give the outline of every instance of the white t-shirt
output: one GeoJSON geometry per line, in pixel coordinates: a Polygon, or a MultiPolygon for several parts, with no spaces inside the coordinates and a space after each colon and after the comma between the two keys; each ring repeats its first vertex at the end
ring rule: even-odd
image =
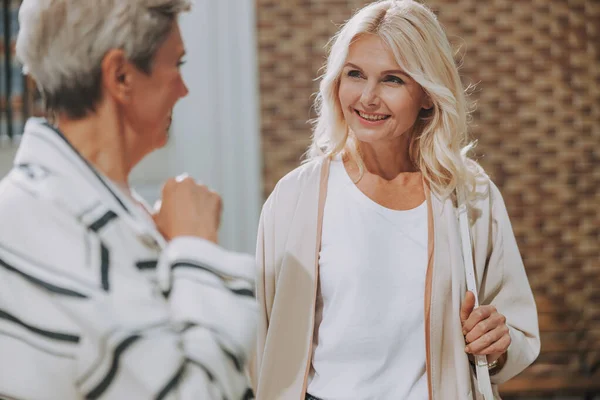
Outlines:
{"type": "Polygon", "coordinates": [[[425,202],[412,210],[400,211],[388,209],[374,202],[359,190],[351,180],[340,160],[334,160],[331,165],[324,215],[320,256],[320,277],[312,363],[307,393],[325,400],[406,399],[428,399],[424,319],[424,302],[427,261],[427,206],[425,202]]]}

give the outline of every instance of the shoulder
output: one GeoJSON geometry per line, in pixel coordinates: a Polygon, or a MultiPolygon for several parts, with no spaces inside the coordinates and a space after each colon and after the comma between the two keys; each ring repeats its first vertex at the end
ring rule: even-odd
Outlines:
{"type": "Polygon", "coordinates": [[[80,254],[79,248],[84,249],[86,244],[87,228],[81,221],[61,209],[41,195],[39,191],[34,186],[15,178],[12,172],[0,182],[0,219],[3,223],[0,227],[0,247],[13,249],[24,254],[48,260],[58,256],[63,261],[63,257],[72,258],[78,258],[80,254]],[[63,251],[52,251],[56,249],[63,249],[63,251]]]}
{"type": "Polygon", "coordinates": [[[492,203],[499,198],[501,201],[502,197],[498,188],[490,177],[480,164],[473,160],[467,159],[465,163],[471,177],[472,178],[470,188],[471,188],[469,196],[470,201],[475,204],[480,204],[483,202],[492,203]]]}
{"type": "Polygon", "coordinates": [[[27,220],[31,218],[37,220],[44,215],[48,214],[42,210],[47,206],[36,186],[30,183],[34,179],[19,179],[20,171],[13,169],[5,178],[0,181],[0,218],[4,222],[1,231],[5,231],[9,228],[15,228],[24,227],[27,220]]]}
{"type": "Polygon", "coordinates": [[[470,214],[476,225],[479,222],[487,221],[486,224],[491,223],[495,225],[502,221],[503,225],[508,219],[508,214],[502,194],[500,190],[493,180],[479,164],[471,160],[467,160],[467,167],[472,174],[474,185],[469,195],[469,202],[470,214]]]}

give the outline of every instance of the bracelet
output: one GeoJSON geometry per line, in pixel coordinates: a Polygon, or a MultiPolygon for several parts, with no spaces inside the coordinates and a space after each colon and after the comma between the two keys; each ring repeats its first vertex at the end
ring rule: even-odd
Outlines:
{"type": "MultiPolygon", "coordinates": [[[[499,364],[499,360],[501,359],[496,359],[496,360],[490,363],[487,363],[487,366],[488,370],[492,370],[498,366],[499,364]]],[[[475,361],[469,360],[470,364],[474,367],[476,367],[475,361]]]]}
{"type": "Polygon", "coordinates": [[[493,362],[489,363],[488,364],[488,370],[491,370],[497,367],[499,363],[499,359],[494,360],[493,362]]]}

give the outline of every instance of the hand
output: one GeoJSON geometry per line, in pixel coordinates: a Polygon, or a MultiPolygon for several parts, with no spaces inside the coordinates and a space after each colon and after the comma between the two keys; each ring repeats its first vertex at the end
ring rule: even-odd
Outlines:
{"type": "Polygon", "coordinates": [[[218,239],[218,231],[221,219],[222,203],[220,196],[203,185],[197,183],[187,175],[175,178],[170,178],[163,187],[160,207],[153,216],[156,226],[165,237],[170,240],[179,236],[190,236],[199,237],[217,243],[218,239]]]}
{"type": "Polygon", "coordinates": [[[495,307],[491,305],[481,306],[474,310],[475,302],[475,297],[473,293],[469,291],[466,295],[461,307],[460,315],[463,332],[467,344],[465,351],[470,354],[477,355],[487,355],[488,362],[491,363],[499,359],[507,350],[511,342],[508,326],[506,324],[506,318],[497,311],[495,307]]]}

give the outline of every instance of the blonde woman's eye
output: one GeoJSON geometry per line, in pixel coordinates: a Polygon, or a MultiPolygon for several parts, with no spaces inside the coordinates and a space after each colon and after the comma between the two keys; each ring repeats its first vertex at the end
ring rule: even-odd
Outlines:
{"type": "Polygon", "coordinates": [[[347,72],[347,76],[355,78],[360,78],[361,76],[361,75],[360,71],[356,70],[351,70],[347,72]]]}
{"type": "Polygon", "coordinates": [[[397,84],[404,84],[404,81],[400,78],[399,77],[390,75],[391,76],[387,76],[384,80],[385,82],[389,82],[397,84]]]}

